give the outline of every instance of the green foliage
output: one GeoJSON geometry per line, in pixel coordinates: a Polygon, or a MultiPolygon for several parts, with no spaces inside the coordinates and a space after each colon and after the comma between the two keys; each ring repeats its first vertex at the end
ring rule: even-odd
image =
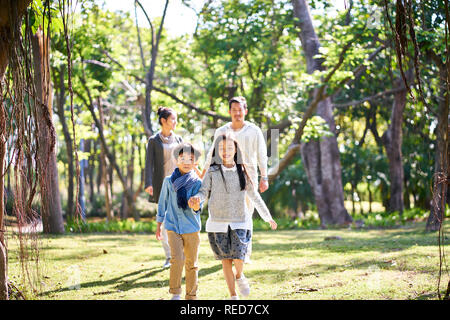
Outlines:
{"type": "Polygon", "coordinates": [[[97,222],[69,221],[65,224],[65,228],[66,232],[71,233],[154,233],[156,230],[156,221],[136,221],[133,219],[127,219],[125,220],[99,221],[97,222]]]}

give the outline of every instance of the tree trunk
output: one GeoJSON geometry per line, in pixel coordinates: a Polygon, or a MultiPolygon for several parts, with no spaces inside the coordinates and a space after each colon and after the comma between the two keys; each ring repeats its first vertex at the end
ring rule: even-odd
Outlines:
{"type": "MultiPolygon", "coordinates": [[[[394,94],[394,100],[391,114],[389,127],[382,136],[382,141],[384,145],[388,159],[389,164],[390,184],[390,197],[388,210],[403,213],[404,208],[403,189],[404,173],[402,161],[402,135],[403,113],[406,105],[407,89],[405,89],[394,94]]],[[[399,87],[403,85],[403,81],[400,77],[396,82],[396,86],[399,87]]],[[[413,75],[408,70],[409,78],[413,75]]]]}
{"type": "MultiPolygon", "coordinates": [[[[320,141],[313,141],[301,144],[301,156],[305,164],[308,180],[312,188],[322,226],[330,224],[346,225],[352,221],[352,219],[345,208],[342,181],[342,176],[339,152],[337,143],[336,136],[321,139],[320,141]]],[[[300,30],[299,35],[307,63],[307,72],[310,74],[317,70],[323,70],[322,61],[315,57],[319,52],[320,45],[317,34],[314,29],[308,5],[305,0],[292,0],[294,9],[294,16],[299,20],[298,23],[300,30]]],[[[332,112],[332,105],[330,97],[318,102],[316,114],[326,120],[331,132],[335,132],[335,124],[332,112]]]]}
{"type": "MultiPolygon", "coordinates": [[[[5,207],[6,203],[4,191],[4,178],[0,176],[0,300],[7,300],[8,298],[7,255],[5,239],[4,232],[5,228],[3,218],[6,213],[5,207]]],[[[3,132],[6,127],[6,117],[3,106],[3,101],[0,95],[0,127],[2,128],[0,132],[0,175],[2,175],[5,169],[6,140],[5,132],[3,132]]],[[[2,61],[0,56],[0,73],[2,68],[1,65],[2,61]]],[[[0,80],[1,82],[4,75],[0,74],[0,80]]]]}
{"type": "Polygon", "coordinates": [[[435,231],[439,230],[440,226],[444,219],[445,215],[445,207],[447,194],[448,182],[447,182],[449,171],[449,161],[448,157],[449,145],[449,141],[448,137],[449,133],[449,94],[447,84],[447,64],[440,68],[440,94],[441,98],[439,103],[438,120],[436,135],[436,143],[435,168],[432,203],[426,227],[426,231],[435,231]]]}
{"type": "Polygon", "coordinates": [[[40,172],[41,215],[42,215],[44,233],[50,233],[55,234],[64,233],[64,229],[59,188],[55,149],[56,139],[55,130],[52,121],[52,88],[50,76],[49,57],[49,40],[48,35],[44,35],[40,27],[32,38],[34,70],[34,82],[36,89],[37,98],[40,102],[40,107],[38,108],[37,115],[39,129],[38,138],[39,144],[37,164],[40,172]]]}
{"type": "MultiPolygon", "coordinates": [[[[80,166],[79,187],[78,198],[77,200],[80,206],[82,220],[84,221],[86,217],[85,196],[85,169],[87,160],[83,158],[80,162],[80,166]]],[[[82,152],[86,152],[85,141],[84,139],[80,139],[80,145],[79,143],[80,151],[82,152]]]]}
{"type": "Polygon", "coordinates": [[[59,91],[57,107],[57,113],[59,117],[62,127],[64,139],[66,146],[67,151],[68,167],[67,179],[68,181],[68,192],[67,205],[66,218],[73,218],[75,210],[74,209],[74,175],[75,177],[74,169],[73,148],[72,139],[69,131],[64,113],[65,97],[65,86],[64,81],[65,67],[61,66],[59,73],[59,91]]]}
{"type": "MultiPolygon", "coordinates": [[[[105,197],[105,204],[106,216],[108,222],[114,219],[114,214],[111,209],[110,196],[110,191],[108,181],[108,174],[107,170],[106,157],[104,148],[102,144],[100,144],[101,149],[100,156],[100,161],[99,168],[101,168],[99,175],[101,174],[101,179],[104,187],[105,197]]],[[[99,116],[100,124],[103,131],[104,119],[103,108],[100,97],[98,97],[97,102],[99,110],[99,116]]]]}

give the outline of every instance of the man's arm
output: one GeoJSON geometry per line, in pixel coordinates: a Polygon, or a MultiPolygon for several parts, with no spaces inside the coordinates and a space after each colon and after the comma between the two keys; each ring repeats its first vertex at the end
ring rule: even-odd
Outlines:
{"type": "Polygon", "coordinates": [[[208,170],[211,164],[212,160],[212,154],[213,152],[216,139],[218,137],[219,133],[219,129],[216,129],[214,135],[214,137],[212,145],[208,151],[207,155],[206,156],[205,162],[200,178],[203,178],[205,174],[208,170]]]}
{"type": "Polygon", "coordinates": [[[268,160],[267,153],[267,148],[263,133],[261,129],[257,127],[257,162],[259,170],[261,175],[261,179],[259,184],[259,188],[260,192],[265,192],[268,188],[268,175],[267,164],[268,160]]]}

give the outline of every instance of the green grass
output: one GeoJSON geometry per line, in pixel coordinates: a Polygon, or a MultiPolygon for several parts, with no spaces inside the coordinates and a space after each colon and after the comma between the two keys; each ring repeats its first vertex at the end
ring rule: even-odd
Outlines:
{"type": "MultiPolygon", "coordinates": [[[[258,231],[254,231],[252,264],[245,264],[245,273],[251,283],[251,299],[436,299],[439,258],[436,233],[426,233],[424,223],[408,223],[398,228],[365,230],[361,229],[258,231]],[[343,238],[335,240],[323,240],[334,235],[343,238]]],[[[40,294],[29,298],[48,299],[169,299],[168,288],[169,270],[161,268],[164,257],[161,244],[155,240],[154,234],[105,234],[69,234],[62,236],[48,236],[40,239],[40,294]],[[80,287],[71,288],[76,282],[78,276],[80,287]]],[[[205,233],[201,233],[201,242],[199,258],[199,290],[198,295],[200,299],[226,299],[228,295],[220,263],[214,259],[205,233]]],[[[21,270],[17,258],[17,239],[10,237],[8,243],[9,249],[9,276],[17,285],[21,270]]],[[[448,281],[446,274],[442,281],[444,287],[448,281]]],[[[447,221],[446,228],[450,226],[447,221]]]]}

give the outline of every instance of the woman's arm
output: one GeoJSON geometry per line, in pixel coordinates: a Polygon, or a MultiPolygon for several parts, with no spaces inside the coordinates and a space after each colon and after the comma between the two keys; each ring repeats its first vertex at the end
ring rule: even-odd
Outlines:
{"type": "Polygon", "coordinates": [[[145,185],[144,190],[146,190],[147,192],[148,187],[152,187],[153,186],[152,182],[153,176],[154,156],[154,146],[153,139],[149,138],[147,145],[146,152],[145,171],[144,169],[145,175],[145,185]]]}

